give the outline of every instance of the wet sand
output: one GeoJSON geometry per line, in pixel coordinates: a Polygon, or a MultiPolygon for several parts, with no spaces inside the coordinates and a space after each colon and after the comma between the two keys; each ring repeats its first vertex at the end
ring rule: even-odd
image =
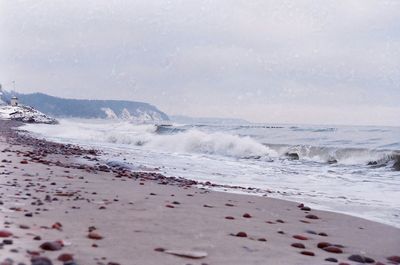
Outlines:
{"type": "Polygon", "coordinates": [[[4,242],[0,248],[0,264],[74,264],[86,265],[95,264],[122,265],[145,264],[197,265],[236,264],[354,264],[400,264],[400,229],[354,217],[341,214],[310,209],[305,205],[271,198],[218,192],[196,187],[194,181],[165,177],[158,174],[130,172],[118,167],[111,168],[98,161],[97,151],[53,143],[18,134],[11,128],[19,123],[0,120],[0,242],[4,242]],[[9,258],[10,263],[1,263],[9,258]]]}

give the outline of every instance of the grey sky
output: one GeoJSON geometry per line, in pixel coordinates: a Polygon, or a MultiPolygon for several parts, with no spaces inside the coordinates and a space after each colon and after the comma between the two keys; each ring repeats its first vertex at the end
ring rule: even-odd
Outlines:
{"type": "Polygon", "coordinates": [[[107,99],[124,99],[144,101],[154,104],[169,114],[183,114],[197,116],[237,117],[260,122],[367,124],[400,125],[400,1],[336,1],[196,0],[169,1],[165,0],[121,1],[100,0],[84,1],[28,1],[0,0],[0,83],[11,89],[11,81],[16,80],[18,92],[39,91],[63,97],[107,99]]]}

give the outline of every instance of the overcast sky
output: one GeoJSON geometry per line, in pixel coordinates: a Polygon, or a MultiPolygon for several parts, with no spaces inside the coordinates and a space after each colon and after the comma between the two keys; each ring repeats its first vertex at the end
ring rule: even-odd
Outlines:
{"type": "Polygon", "coordinates": [[[400,1],[344,1],[190,0],[159,0],[113,1],[109,0],[31,1],[0,0],[0,81],[5,89],[11,89],[15,79],[17,92],[43,92],[53,95],[72,98],[123,99],[150,102],[167,113],[197,116],[237,117],[257,122],[400,125],[400,1]]]}

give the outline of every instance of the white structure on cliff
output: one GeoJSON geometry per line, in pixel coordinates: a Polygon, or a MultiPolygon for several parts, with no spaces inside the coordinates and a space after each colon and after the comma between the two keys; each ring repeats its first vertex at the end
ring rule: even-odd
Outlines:
{"type": "Polygon", "coordinates": [[[18,98],[15,96],[14,95],[11,99],[11,106],[17,106],[20,104],[18,102],[18,98]]]}
{"type": "Polygon", "coordinates": [[[2,85],[0,83],[0,106],[5,104],[5,103],[2,99],[3,93],[2,89],[2,85]]]}

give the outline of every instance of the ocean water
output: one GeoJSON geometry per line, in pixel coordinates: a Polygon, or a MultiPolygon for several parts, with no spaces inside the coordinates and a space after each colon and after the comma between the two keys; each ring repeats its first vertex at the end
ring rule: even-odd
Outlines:
{"type": "Polygon", "coordinates": [[[133,124],[125,121],[107,120],[80,120],[64,119],[57,125],[30,124],[22,127],[37,136],[63,143],[72,143],[104,150],[103,159],[110,163],[124,163],[134,170],[159,172],[169,176],[177,176],[220,184],[237,185],[272,191],[268,196],[304,202],[315,208],[345,213],[395,226],[400,228],[400,127],[383,127],[295,125],[241,124],[235,125],[213,124],[178,124],[162,126],[133,124]]]}

